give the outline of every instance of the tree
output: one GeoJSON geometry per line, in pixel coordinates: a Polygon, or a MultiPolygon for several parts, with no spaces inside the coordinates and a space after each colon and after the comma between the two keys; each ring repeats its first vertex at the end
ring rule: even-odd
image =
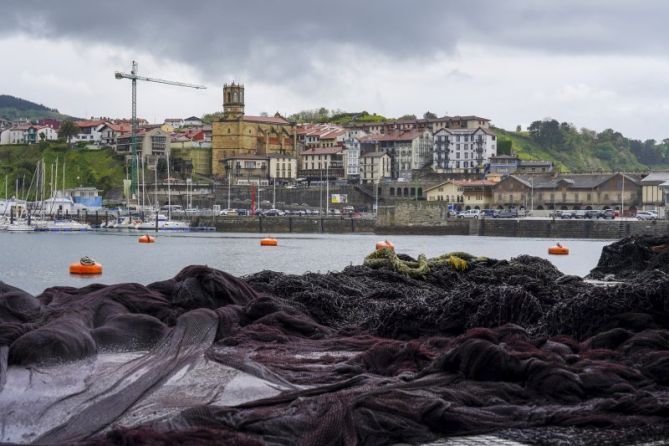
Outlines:
{"type": "Polygon", "coordinates": [[[165,178],[167,175],[167,162],[165,158],[159,158],[157,162],[157,164],[156,168],[158,172],[158,176],[161,178],[165,178]]]}
{"type": "Polygon", "coordinates": [[[64,120],[61,124],[59,131],[60,136],[66,138],[68,145],[72,146],[71,145],[71,141],[72,137],[77,135],[80,131],[77,125],[71,120],[64,120]]]}
{"type": "Polygon", "coordinates": [[[409,120],[416,120],[417,118],[415,114],[407,114],[402,116],[397,119],[398,121],[409,120]]]}
{"type": "Polygon", "coordinates": [[[423,118],[426,119],[437,119],[438,117],[436,114],[429,111],[427,111],[423,114],[423,118]]]}
{"type": "Polygon", "coordinates": [[[217,112],[209,114],[204,114],[201,119],[204,124],[211,124],[215,121],[223,117],[225,113],[221,112],[217,112]]]}
{"type": "Polygon", "coordinates": [[[520,133],[522,131],[522,127],[521,125],[517,125],[516,128],[516,133],[520,133]]]}

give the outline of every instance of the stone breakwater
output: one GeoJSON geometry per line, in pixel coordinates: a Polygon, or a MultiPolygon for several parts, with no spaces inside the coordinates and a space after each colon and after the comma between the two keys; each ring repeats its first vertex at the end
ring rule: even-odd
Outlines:
{"type": "Polygon", "coordinates": [[[228,444],[383,445],[397,443],[421,444],[441,437],[486,433],[539,444],[622,444],[634,438],[668,438],[669,429],[669,277],[666,271],[669,237],[628,238],[606,248],[592,277],[625,280],[621,285],[599,287],[575,276],[565,276],[546,260],[525,256],[503,261],[453,253],[434,259],[376,255],[339,273],[291,275],[267,271],[240,278],[203,266],[188,266],[174,278],[144,286],[138,284],[92,285],[83,288],[53,287],[36,297],[5,284],[0,285],[0,411],[3,415],[2,441],[47,444],[228,444]],[[224,381],[217,366],[262,383],[268,390],[242,400],[229,397],[233,382],[224,381]],[[68,361],[75,361],[84,376],[67,390],[52,388],[33,394],[39,380],[62,379],[68,361]],[[112,367],[93,366],[91,361],[111,352],[136,352],[134,358],[112,367]],[[25,395],[9,386],[22,374],[28,376],[25,395]],[[187,375],[192,377],[177,398],[168,391],[187,375]],[[20,410],[24,398],[33,398],[28,410],[20,410]],[[30,426],[18,434],[15,426],[30,426]]]}

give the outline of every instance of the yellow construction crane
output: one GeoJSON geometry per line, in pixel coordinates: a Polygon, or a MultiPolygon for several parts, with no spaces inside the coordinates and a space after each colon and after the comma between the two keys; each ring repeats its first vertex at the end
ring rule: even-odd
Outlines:
{"type": "Polygon", "coordinates": [[[132,100],[131,143],[132,162],[131,163],[131,194],[135,193],[137,185],[137,126],[136,104],[137,100],[137,80],[160,83],[171,85],[199,89],[206,89],[206,86],[185,83],[147,77],[138,75],[138,65],[136,61],[132,61],[132,70],[130,74],[119,72],[115,72],[115,79],[130,79],[132,83],[132,100]]]}

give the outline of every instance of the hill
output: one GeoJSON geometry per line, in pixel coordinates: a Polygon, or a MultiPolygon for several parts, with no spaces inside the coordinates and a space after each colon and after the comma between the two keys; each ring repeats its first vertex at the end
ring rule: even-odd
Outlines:
{"type": "Polygon", "coordinates": [[[9,187],[9,196],[14,195],[15,181],[19,180],[19,189],[23,183],[27,190],[34,174],[36,165],[39,160],[44,159],[47,167],[47,185],[51,180],[51,173],[50,166],[58,160],[59,170],[58,188],[62,188],[62,170],[63,160],[66,164],[66,176],[65,183],[66,187],[87,186],[95,186],[103,190],[103,194],[113,188],[121,187],[125,172],[123,160],[110,149],[91,150],[83,148],[75,148],[69,149],[65,143],[42,143],[30,145],[0,145],[0,196],[4,196],[6,180],[9,187]]]}
{"type": "Polygon", "coordinates": [[[61,119],[70,119],[71,117],[60,113],[56,108],[49,108],[43,105],[9,95],[0,95],[0,117],[9,120],[13,120],[21,118],[26,118],[30,120],[34,120],[46,118],[61,119]]]}
{"type": "Polygon", "coordinates": [[[669,167],[669,138],[659,143],[652,139],[643,141],[626,138],[621,133],[608,129],[599,133],[584,128],[577,130],[573,125],[552,120],[535,121],[525,132],[514,132],[498,128],[493,128],[498,136],[498,145],[501,153],[512,149],[521,159],[536,159],[551,160],[564,172],[616,171],[642,171],[669,167]]]}

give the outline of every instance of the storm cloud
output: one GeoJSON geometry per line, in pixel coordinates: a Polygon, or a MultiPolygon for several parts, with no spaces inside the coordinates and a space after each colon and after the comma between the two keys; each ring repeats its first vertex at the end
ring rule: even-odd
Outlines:
{"type": "Polygon", "coordinates": [[[147,50],[159,56],[186,63],[199,69],[205,78],[217,78],[220,72],[240,71],[250,73],[256,78],[276,80],[286,76],[312,72],[314,64],[332,57],[341,49],[352,48],[371,51],[395,59],[429,59],[443,52],[452,54],[459,44],[471,43],[548,52],[584,54],[652,53],[665,51],[669,35],[666,25],[669,4],[662,1],[606,1],[460,0],[456,1],[424,0],[413,2],[402,0],[368,0],[208,1],[186,2],[181,0],[151,1],[120,0],[114,1],[65,0],[57,2],[33,0],[10,0],[0,34],[24,33],[38,37],[100,43],[147,50]]]}
{"type": "MultiPolygon", "coordinates": [[[[666,70],[669,3],[658,0],[635,1],[519,0],[419,1],[383,0],[191,1],[105,1],[65,0],[61,1],[11,0],[2,3],[3,25],[0,29],[0,39],[20,38],[72,45],[78,48],[94,45],[119,50],[107,59],[120,62],[121,54],[147,54],[156,60],[150,67],[172,64],[192,71],[197,80],[213,86],[235,78],[255,85],[265,95],[259,109],[292,111],[323,105],[340,108],[366,108],[391,114],[418,113],[431,108],[437,112],[491,114],[494,121],[512,125],[556,114],[563,120],[585,120],[577,125],[603,126],[601,122],[591,119],[596,112],[574,113],[548,103],[545,109],[509,110],[514,116],[499,115],[503,108],[484,105],[485,100],[508,100],[493,91],[501,88],[525,91],[529,106],[553,97],[557,105],[594,97],[599,101],[629,102],[625,110],[664,110],[669,103],[663,75],[648,73],[648,68],[666,70]],[[469,102],[458,96],[463,89],[472,89],[469,102]],[[638,72],[629,79],[631,67],[642,61],[638,72]],[[429,103],[436,94],[439,104],[429,103]],[[652,103],[644,109],[644,98],[652,103]],[[605,68],[614,72],[596,72],[605,68]],[[272,98],[266,96],[272,86],[272,98]]],[[[627,116],[619,121],[631,125],[627,116]]]]}

